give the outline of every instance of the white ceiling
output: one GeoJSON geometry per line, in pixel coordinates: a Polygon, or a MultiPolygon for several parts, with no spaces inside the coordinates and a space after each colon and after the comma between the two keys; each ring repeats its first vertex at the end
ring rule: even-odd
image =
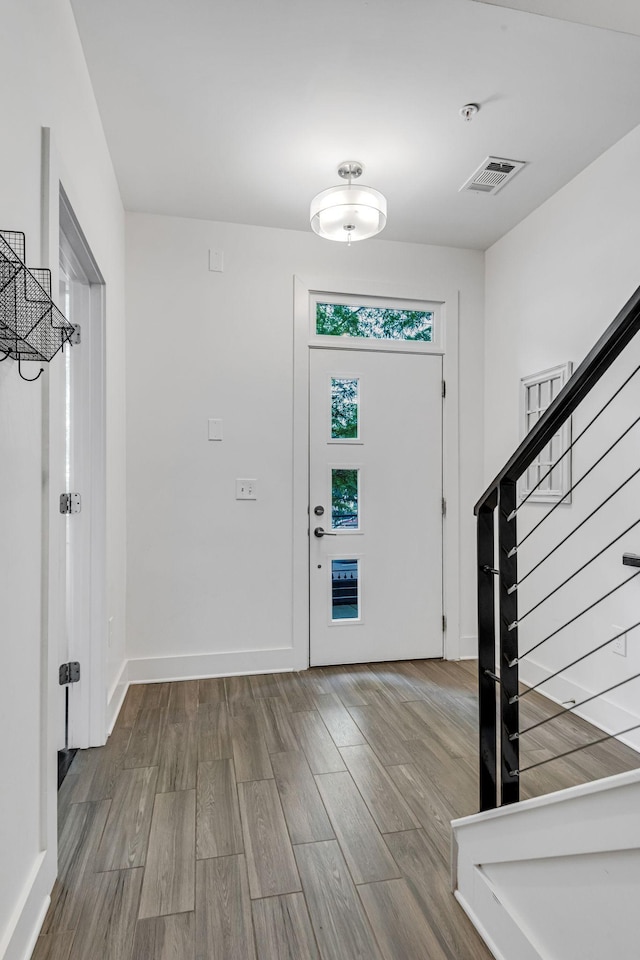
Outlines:
{"type": "Polygon", "coordinates": [[[487,3],[575,22],[629,33],[640,36],[640,5],[637,0],[477,0],[477,2],[487,3]]]}
{"type": "Polygon", "coordinates": [[[337,163],[354,158],[365,164],[364,179],[388,197],[389,217],[384,239],[486,248],[640,122],[640,38],[473,0],[139,0],[72,0],[125,206],[128,210],[308,230],[308,204],[315,193],[337,182],[337,163]],[[457,192],[459,187],[489,154],[529,163],[496,197],[457,192]],[[472,122],[461,121],[457,110],[469,101],[480,103],[480,112],[472,122]]]}

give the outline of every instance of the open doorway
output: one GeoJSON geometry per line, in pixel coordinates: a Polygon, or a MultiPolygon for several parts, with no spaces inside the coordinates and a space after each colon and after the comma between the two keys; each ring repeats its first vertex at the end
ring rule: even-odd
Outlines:
{"type": "Polygon", "coordinates": [[[64,370],[51,414],[57,421],[56,435],[64,450],[56,474],[61,483],[59,513],[52,515],[52,531],[60,592],[57,638],[57,652],[60,669],[56,724],[59,786],[77,748],[104,744],[106,733],[106,695],[105,672],[106,648],[105,581],[105,378],[104,280],[63,187],[59,189],[59,303],[66,317],[76,328],[72,345],[65,345],[63,366],[64,370]]]}

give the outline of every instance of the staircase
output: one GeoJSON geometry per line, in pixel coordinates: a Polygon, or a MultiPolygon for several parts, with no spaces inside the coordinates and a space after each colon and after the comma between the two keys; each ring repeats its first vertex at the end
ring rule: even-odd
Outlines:
{"type": "Polygon", "coordinates": [[[600,743],[615,737],[638,750],[640,746],[640,450],[640,287],[546,409],[541,390],[531,405],[525,392],[526,411],[535,410],[529,433],[478,501],[479,726],[480,814],[452,822],[453,885],[457,897],[496,957],[506,960],[640,959],[640,769],[519,803],[522,774],[583,751],[597,751],[600,743]],[[570,713],[588,719],[602,730],[601,736],[565,741],[558,734],[551,751],[540,735],[570,713]],[[545,694],[559,706],[547,715],[522,722],[520,706],[535,691],[545,694]]]}
{"type": "Polygon", "coordinates": [[[452,824],[453,883],[456,897],[497,959],[507,960],[636,960],[640,955],[640,769],[453,821],[452,824]]]}

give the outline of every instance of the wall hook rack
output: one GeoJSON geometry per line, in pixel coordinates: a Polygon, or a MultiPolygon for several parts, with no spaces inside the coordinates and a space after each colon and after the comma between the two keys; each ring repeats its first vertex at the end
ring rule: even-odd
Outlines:
{"type": "Polygon", "coordinates": [[[38,379],[43,371],[42,367],[36,377],[25,377],[21,370],[21,361],[26,360],[49,362],[66,342],[71,343],[74,329],[53,302],[51,296],[51,272],[45,269],[25,267],[25,234],[18,231],[0,230],[0,351],[5,352],[2,361],[11,357],[18,361],[18,370],[22,380],[31,381],[38,379]]]}
{"type": "Polygon", "coordinates": [[[39,371],[35,377],[27,377],[22,373],[21,366],[21,358],[18,358],[18,371],[19,375],[24,381],[29,382],[33,382],[38,379],[42,375],[45,370],[42,366],[39,371]]]}

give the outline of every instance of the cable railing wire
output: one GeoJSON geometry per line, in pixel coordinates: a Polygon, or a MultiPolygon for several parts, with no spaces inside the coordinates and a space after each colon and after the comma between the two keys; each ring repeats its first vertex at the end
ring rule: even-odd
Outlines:
{"type": "Polygon", "coordinates": [[[579,657],[543,679],[512,698],[510,702],[518,702],[544,684],[558,676],[607,646],[616,640],[640,626],[640,621],[628,628],[627,628],[579,657]]]}
{"type": "Polygon", "coordinates": [[[575,445],[590,428],[630,381],[640,370],[640,364],[634,370],[618,388],[609,399],[571,442],[549,469],[526,495],[512,513],[515,515],[553,471],[569,453],[575,445]]]}
{"type": "Polygon", "coordinates": [[[518,620],[508,626],[510,630],[514,628],[539,607],[597,559],[631,530],[640,523],[640,518],[638,518],[621,533],[613,539],[556,587],[550,591],[539,601],[525,613],[518,617],[518,620]]]}
{"type": "MultiPolygon", "coordinates": [[[[640,406],[622,393],[632,380],[637,384],[640,371],[640,290],[639,286],[586,356],[581,364],[487,487],[473,509],[478,519],[478,626],[480,731],[479,744],[480,809],[485,810],[519,801],[519,775],[615,738],[625,739],[640,728],[640,718],[619,733],[591,732],[573,743],[564,743],[559,752],[548,750],[534,763],[535,754],[520,758],[520,734],[534,740],[541,716],[546,723],[583,710],[627,684],[640,681],[640,664],[607,679],[608,689],[591,694],[602,683],[600,679],[581,695],[585,698],[566,711],[561,703],[527,719],[533,724],[520,732],[517,701],[555,677],[586,664],[588,658],[620,639],[620,627],[610,627],[562,656],[573,662],[552,673],[532,688],[520,687],[517,664],[556,637],[583,632],[588,612],[603,613],[611,604],[631,597],[617,592],[640,574],[640,568],[624,579],[618,573],[612,586],[609,569],[614,562],[614,547],[640,527],[640,510],[622,511],[620,504],[630,497],[640,473],[631,462],[621,467],[613,462],[635,442],[631,431],[640,424],[640,406]],[[533,501],[575,449],[584,452],[579,474],[555,503],[517,530],[520,507],[533,501]],[[529,539],[575,491],[578,498],[584,497],[603,474],[612,474],[601,499],[596,492],[566,525],[535,542],[518,578],[516,555],[529,539]],[[578,539],[571,540],[572,551],[559,552],[576,532],[581,531],[580,545],[600,525],[605,529],[569,563],[560,562],[577,547],[578,539]],[[550,576],[527,596],[518,596],[518,586],[545,564],[550,576]],[[561,430],[568,432],[571,414],[579,410],[580,427],[555,459],[555,440],[561,430]],[[562,623],[543,615],[551,609],[542,605],[557,595],[569,604],[562,623]],[[536,628],[526,654],[518,649],[518,623],[536,628]],[[633,344],[628,365],[617,375],[612,365],[633,344]],[[532,487],[518,499],[518,484],[529,474],[532,487]],[[588,579],[594,581],[583,600],[578,589],[588,579]],[[603,523],[615,511],[619,511],[615,525],[603,523]],[[588,433],[588,449],[577,446],[588,433]],[[617,398],[625,409],[618,418],[617,398]],[[601,396],[592,392],[602,380],[601,396]],[[609,370],[613,374],[604,386],[603,377],[609,370]],[[600,572],[607,578],[599,586],[600,572]]],[[[640,627],[640,611],[637,622],[622,632],[634,631],[640,627]]]]}
{"type": "Polygon", "coordinates": [[[640,473],[640,467],[639,467],[628,477],[578,524],[557,544],[542,558],[532,567],[526,573],[514,586],[519,586],[564,544],[622,489],[633,479],[640,473]]]}
{"type": "Polygon", "coordinates": [[[563,630],[610,596],[640,575],[640,569],[638,571],[625,579],[595,601],[538,642],[528,650],[507,663],[509,667],[513,667],[563,630]]]}
{"type": "Polygon", "coordinates": [[[603,690],[598,692],[579,702],[571,705],[560,711],[533,724],[521,731],[514,733],[509,736],[509,740],[513,740],[520,739],[528,733],[554,720],[573,712],[580,707],[640,677],[640,672],[632,676],[624,679],[603,690]]]}
{"type": "MultiPolygon", "coordinates": [[[[547,512],[517,544],[516,550],[520,548],[524,543],[554,512],[566,499],[591,473],[614,448],[630,431],[635,426],[640,422],[640,414],[617,438],[573,485],[569,489],[563,496],[561,500],[557,501],[547,512]]],[[[510,515],[510,519],[514,518],[515,512],[510,515]]]]}
{"type": "Polygon", "coordinates": [[[640,722],[617,733],[608,734],[603,737],[559,754],[518,769],[508,771],[511,777],[517,777],[526,772],[554,761],[597,745],[614,738],[619,738],[633,731],[640,729],[640,722]]]}

